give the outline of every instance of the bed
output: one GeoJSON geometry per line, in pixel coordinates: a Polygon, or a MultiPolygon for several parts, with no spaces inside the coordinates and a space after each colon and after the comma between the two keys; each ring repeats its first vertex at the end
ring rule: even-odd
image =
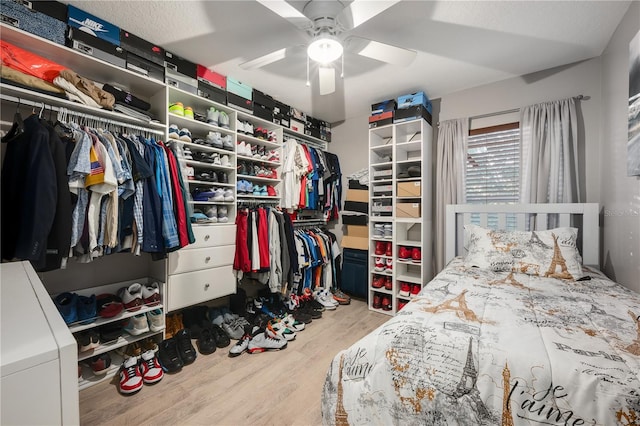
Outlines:
{"type": "Polygon", "coordinates": [[[640,295],[610,280],[598,271],[599,209],[598,204],[538,204],[534,205],[489,206],[447,205],[446,253],[450,263],[415,298],[386,323],[334,357],[328,371],[322,393],[321,407],[324,424],[435,425],[640,425],[640,295]],[[531,261],[529,250],[545,254],[548,265],[543,268],[531,261]],[[507,224],[528,232],[493,232],[489,228],[504,229],[507,224]],[[504,266],[504,253],[514,258],[510,267],[504,266]]]}

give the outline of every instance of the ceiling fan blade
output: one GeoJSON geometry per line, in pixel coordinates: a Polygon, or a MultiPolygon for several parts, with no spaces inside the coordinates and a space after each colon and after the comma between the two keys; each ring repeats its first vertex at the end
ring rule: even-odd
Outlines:
{"type": "Polygon", "coordinates": [[[377,1],[363,0],[355,0],[347,6],[337,17],[338,22],[348,31],[358,26],[374,17],[400,1],[401,0],[381,0],[377,1]]]}
{"type": "Polygon", "coordinates": [[[347,50],[369,58],[395,65],[408,66],[417,57],[417,52],[414,50],[403,48],[359,37],[351,36],[345,42],[347,50]]]}
{"type": "Polygon", "coordinates": [[[335,69],[332,67],[319,67],[319,95],[327,95],[335,92],[335,69]]]}
{"type": "Polygon", "coordinates": [[[313,27],[313,22],[294,7],[284,0],[258,0],[256,1],[264,6],[302,30],[306,30],[313,27]]]}
{"type": "Polygon", "coordinates": [[[246,62],[239,64],[239,67],[246,70],[250,70],[259,68],[280,60],[285,58],[287,53],[287,49],[283,48],[246,62]]]}

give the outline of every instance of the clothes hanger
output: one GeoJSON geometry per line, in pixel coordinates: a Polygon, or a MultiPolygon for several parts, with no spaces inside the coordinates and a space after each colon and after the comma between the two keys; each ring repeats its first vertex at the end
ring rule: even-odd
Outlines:
{"type": "Polygon", "coordinates": [[[12,127],[2,139],[2,143],[7,143],[22,135],[25,132],[23,119],[19,110],[21,105],[21,98],[18,98],[18,104],[14,115],[12,127]]]}

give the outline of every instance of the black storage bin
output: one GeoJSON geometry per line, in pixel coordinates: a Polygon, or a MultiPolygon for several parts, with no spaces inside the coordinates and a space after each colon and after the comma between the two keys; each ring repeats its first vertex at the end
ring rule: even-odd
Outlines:
{"type": "Polygon", "coordinates": [[[345,248],[343,251],[343,258],[341,282],[342,286],[341,290],[350,295],[356,297],[367,299],[368,294],[367,290],[368,286],[368,251],[364,250],[358,250],[345,248]]]}

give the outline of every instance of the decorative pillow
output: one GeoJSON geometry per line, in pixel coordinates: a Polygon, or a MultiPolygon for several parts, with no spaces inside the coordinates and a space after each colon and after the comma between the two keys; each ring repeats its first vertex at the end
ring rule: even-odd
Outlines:
{"type": "Polygon", "coordinates": [[[510,271],[545,277],[550,277],[571,280],[577,280],[583,276],[582,267],[582,259],[578,251],[576,242],[578,229],[574,228],[558,228],[542,231],[497,231],[486,229],[476,225],[465,225],[465,231],[469,236],[469,245],[467,255],[464,260],[465,266],[474,267],[496,271],[510,271]]]}

